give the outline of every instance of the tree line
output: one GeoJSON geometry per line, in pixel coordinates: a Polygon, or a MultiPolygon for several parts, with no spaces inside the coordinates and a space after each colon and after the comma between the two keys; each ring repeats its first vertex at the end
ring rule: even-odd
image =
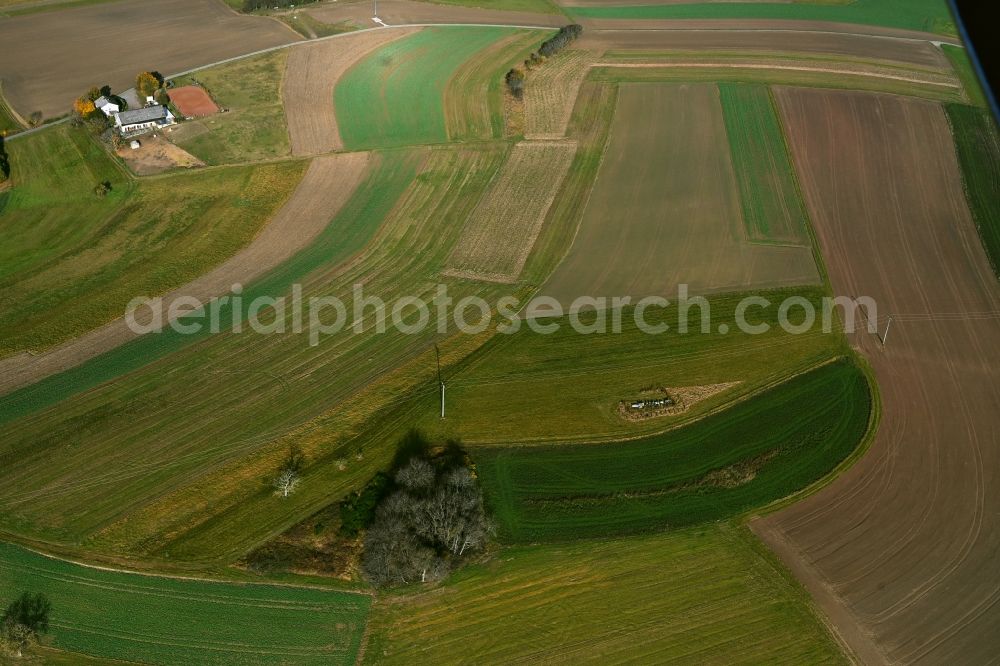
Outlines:
{"type": "Polygon", "coordinates": [[[570,24],[560,28],[555,35],[543,42],[537,51],[532,53],[524,62],[522,67],[514,67],[505,74],[505,83],[510,93],[517,99],[521,99],[523,95],[527,72],[543,64],[546,59],[555,55],[582,35],[583,27],[578,24],[570,24]]]}

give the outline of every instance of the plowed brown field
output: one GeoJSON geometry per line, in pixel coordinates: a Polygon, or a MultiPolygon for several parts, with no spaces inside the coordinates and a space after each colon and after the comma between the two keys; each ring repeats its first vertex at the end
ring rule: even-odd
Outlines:
{"type": "Polygon", "coordinates": [[[622,84],[608,145],[576,237],[568,253],[542,290],[566,305],[581,296],[675,296],[678,285],[687,283],[692,292],[702,293],[818,283],[819,279],[810,248],[746,243],[740,205],[718,90],[714,84],[622,84]]]}
{"type": "Polygon", "coordinates": [[[804,192],[836,294],[873,296],[878,302],[883,331],[889,315],[894,318],[884,348],[869,334],[856,334],[855,341],[872,364],[882,394],[883,418],[872,448],[859,463],[818,494],[753,524],[755,531],[770,544],[811,591],[840,634],[864,662],[987,664],[1000,652],[1000,588],[996,576],[1000,542],[1000,369],[996,363],[1000,340],[1000,292],[970,218],[946,116],[939,105],[918,100],[869,94],[785,89],[777,93],[804,192]]]}
{"type": "Polygon", "coordinates": [[[295,47],[289,51],[282,91],[293,155],[319,154],[343,148],[334,110],[333,99],[334,86],[347,69],[377,48],[418,30],[401,28],[402,29],[368,31],[295,47]]]}
{"type": "Polygon", "coordinates": [[[219,0],[123,0],[118,2],[95,4],[53,12],[31,14],[0,20],[0,42],[3,46],[0,70],[7,101],[24,115],[38,110],[48,117],[68,113],[73,100],[93,85],[109,85],[117,92],[133,86],[136,74],[142,70],[156,70],[165,75],[266,48],[300,40],[299,35],[275,19],[235,14],[219,0]]]}
{"type": "Polygon", "coordinates": [[[641,51],[658,50],[678,50],[708,52],[744,52],[751,51],[814,54],[828,54],[861,59],[895,62],[938,70],[949,70],[950,66],[940,50],[928,42],[906,40],[877,36],[829,32],[798,32],[774,29],[766,30],[693,29],[689,30],[597,30],[586,32],[580,46],[596,49],[641,51]]]}

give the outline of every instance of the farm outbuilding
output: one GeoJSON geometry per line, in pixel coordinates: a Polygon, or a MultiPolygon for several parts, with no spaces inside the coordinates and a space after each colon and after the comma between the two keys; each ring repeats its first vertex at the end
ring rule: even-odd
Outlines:
{"type": "Polygon", "coordinates": [[[115,126],[124,135],[136,134],[155,128],[173,124],[175,118],[165,106],[155,105],[149,107],[122,112],[115,114],[115,126]]]}

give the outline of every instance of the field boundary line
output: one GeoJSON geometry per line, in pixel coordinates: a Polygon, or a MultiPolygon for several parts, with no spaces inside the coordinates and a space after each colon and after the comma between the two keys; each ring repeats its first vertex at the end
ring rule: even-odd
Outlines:
{"type": "Polygon", "coordinates": [[[258,585],[298,589],[306,589],[326,592],[350,594],[374,598],[374,593],[368,589],[351,590],[328,587],[312,584],[295,584],[279,582],[270,580],[262,581],[244,581],[175,574],[147,572],[132,569],[89,563],[69,557],[56,555],[44,552],[34,547],[6,540],[8,535],[4,534],[2,543],[16,547],[46,558],[98,571],[163,579],[229,585],[244,587],[252,585],[258,585]]]}

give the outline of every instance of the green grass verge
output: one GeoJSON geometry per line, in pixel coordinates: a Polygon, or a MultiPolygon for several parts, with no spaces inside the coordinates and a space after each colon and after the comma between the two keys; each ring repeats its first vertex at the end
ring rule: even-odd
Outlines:
{"type": "Polygon", "coordinates": [[[972,106],[986,107],[987,103],[984,91],[967,52],[964,48],[943,44],[941,48],[951,64],[955,72],[961,81],[968,101],[972,106]]]}
{"type": "Polygon", "coordinates": [[[599,7],[570,6],[564,9],[572,16],[594,19],[779,19],[824,21],[872,25],[928,32],[951,36],[957,35],[956,26],[945,0],[858,0],[848,4],[798,2],[794,3],[759,2],[725,2],[599,7]]]}
{"type": "Polygon", "coordinates": [[[472,27],[439,27],[425,29],[384,46],[354,65],[337,84],[334,95],[338,124],[345,147],[352,150],[369,148],[446,142],[448,138],[443,102],[447,84],[457,69],[478,51],[516,31],[506,28],[472,27]]]}
{"type": "Polygon", "coordinates": [[[659,435],[619,444],[483,449],[474,454],[487,497],[497,519],[502,539],[511,542],[563,540],[673,528],[725,518],[793,493],[829,473],[860,443],[868,428],[872,400],[865,375],[850,361],[843,359],[805,373],[750,399],[685,427],[659,435]]]}
{"type": "Polygon", "coordinates": [[[951,126],[962,171],[967,199],[985,249],[995,273],[1000,277],[1000,137],[996,123],[988,110],[950,103],[946,108],[951,126]]]}
{"type": "Polygon", "coordinates": [[[749,240],[809,245],[808,218],[796,182],[780,122],[769,88],[757,85],[720,84],[719,88],[734,169],[740,192],[744,223],[749,240]]]}
{"type": "MultiPolygon", "coordinates": [[[[4,290],[0,299],[0,356],[28,349],[39,351],[83,334],[122,316],[130,300],[137,295],[159,295],[203,275],[250,243],[291,194],[303,174],[306,164],[298,161],[214,169],[141,180],[120,207],[101,221],[101,233],[18,281],[0,282],[4,290]]],[[[96,195],[85,192],[82,201],[61,201],[58,205],[69,211],[89,208],[96,195]]],[[[30,213],[47,215],[48,206],[30,209],[30,213]]],[[[31,225],[32,214],[19,218],[19,225],[31,225]]],[[[26,246],[25,252],[35,251],[36,246],[26,246]]]]}
{"type": "Polygon", "coordinates": [[[132,193],[133,182],[112,160],[108,154],[84,132],[60,126],[6,142],[5,147],[10,159],[12,189],[0,195],[0,278],[0,285],[8,285],[13,281],[34,275],[48,263],[88,242],[104,230],[106,221],[132,193]],[[112,184],[111,192],[101,199],[94,194],[94,187],[105,180],[112,184]]]}
{"type": "Polygon", "coordinates": [[[432,591],[414,591],[380,599],[373,605],[365,664],[547,663],[553,664],[663,663],[676,664],[844,664],[848,662],[820,621],[812,614],[809,598],[744,528],[725,523],[666,534],[548,546],[506,547],[485,563],[456,572],[446,584],[432,591]]]}
{"type": "Polygon", "coordinates": [[[354,664],[372,599],[366,595],[288,586],[225,583],[165,578],[94,569],[42,556],[10,544],[0,544],[0,598],[5,602],[24,591],[43,592],[52,603],[48,641],[59,649],[102,657],[158,664],[222,664],[243,663],[266,664],[354,664]]]}
{"type": "Polygon", "coordinates": [[[282,49],[276,51],[199,71],[173,80],[176,87],[198,82],[210,93],[218,106],[227,112],[200,119],[183,122],[170,133],[171,140],[208,164],[242,163],[290,155],[290,145],[281,93],[281,84],[284,75],[287,51],[282,49]]]}
{"type": "MultiPolygon", "coordinates": [[[[246,318],[246,303],[260,296],[279,296],[288,292],[293,284],[323,265],[334,265],[361,249],[373,236],[381,221],[415,175],[416,163],[412,156],[394,152],[384,156],[380,168],[357,190],[343,210],[324,230],[311,245],[251,285],[246,286],[243,293],[243,311],[236,319],[246,318]]],[[[138,339],[76,367],[0,398],[0,424],[24,416],[136,369],[206,338],[208,333],[184,335],[167,328],[163,333],[138,339]]],[[[231,304],[227,302],[220,310],[222,322],[232,321],[231,304]]]]}

